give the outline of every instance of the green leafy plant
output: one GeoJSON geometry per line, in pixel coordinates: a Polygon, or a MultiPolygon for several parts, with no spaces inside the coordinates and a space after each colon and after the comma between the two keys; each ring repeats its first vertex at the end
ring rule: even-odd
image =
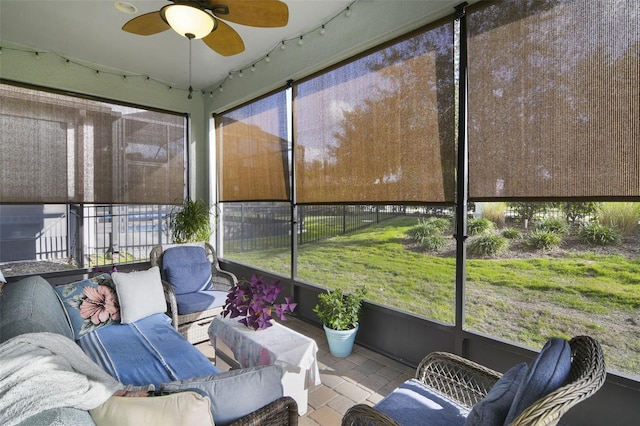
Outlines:
{"type": "Polygon", "coordinates": [[[558,247],[562,242],[562,237],[556,233],[549,231],[532,231],[527,235],[526,240],[526,245],[530,247],[538,249],[549,250],[558,247]]]}
{"type": "Polygon", "coordinates": [[[423,238],[420,243],[420,247],[427,250],[436,251],[440,249],[446,245],[447,241],[442,235],[438,234],[431,234],[433,235],[428,235],[423,238]]]}
{"type": "Polygon", "coordinates": [[[478,237],[469,243],[468,250],[470,254],[482,256],[493,256],[504,251],[508,245],[508,240],[500,235],[490,234],[486,234],[478,237]]]}
{"type": "Polygon", "coordinates": [[[193,200],[185,199],[181,205],[175,207],[168,216],[168,225],[174,240],[177,243],[182,243],[204,241],[209,241],[212,231],[210,223],[210,207],[204,200],[200,199],[193,200]]]}
{"type": "Polygon", "coordinates": [[[614,245],[620,242],[620,235],[616,228],[596,223],[591,223],[580,228],[579,237],[582,242],[593,245],[614,245]]]}
{"type": "Polygon", "coordinates": [[[514,228],[506,228],[502,230],[501,235],[505,238],[509,240],[515,240],[520,238],[521,237],[521,233],[518,229],[514,228]]]}
{"type": "Polygon", "coordinates": [[[545,232],[551,232],[561,236],[565,235],[569,232],[569,227],[565,221],[560,219],[551,218],[547,219],[535,223],[535,230],[545,232]]]}
{"type": "Polygon", "coordinates": [[[469,219],[467,227],[469,235],[479,235],[483,234],[488,231],[494,229],[495,227],[494,223],[490,220],[486,218],[478,218],[474,219],[469,219]]]}
{"type": "Polygon", "coordinates": [[[336,330],[349,330],[355,328],[358,324],[361,308],[363,298],[367,292],[366,288],[362,287],[350,293],[344,293],[341,288],[319,294],[318,297],[319,303],[315,306],[313,310],[318,316],[321,321],[329,328],[336,330]]]}

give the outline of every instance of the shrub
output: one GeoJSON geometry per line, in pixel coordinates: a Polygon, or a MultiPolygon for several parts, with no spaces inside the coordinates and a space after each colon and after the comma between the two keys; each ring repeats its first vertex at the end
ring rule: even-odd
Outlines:
{"type": "Polygon", "coordinates": [[[505,238],[509,240],[515,240],[521,237],[521,233],[518,229],[512,228],[506,228],[502,231],[501,235],[505,238]]]}
{"type": "Polygon", "coordinates": [[[493,202],[489,203],[482,203],[482,216],[490,220],[498,226],[503,226],[505,222],[505,213],[507,209],[506,203],[498,202],[493,202]]]}
{"type": "Polygon", "coordinates": [[[424,237],[420,242],[420,246],[425,249],[429,250],[436,251],[442,248],[446,243],[446,239],[440,234],[433,234],[424,237]]]}
{"type": "Polygon", "coordinates": [[[596,223],[592,223],[581,227],[579,234],[579,238],[584,243],[594,245],[613,245],[619,243],[620,239],[620,235],[616,228],[596,223]]]}
{"type": "Polygon", "coordinates": [[[558,235],[562,236],[567,234],[569,230],[567,223],[563,220],[559,219],[546,219],[536,223],[535,226],[535,231],[550,232],[554,233],[558,235]]]}
{"type": "Polygon", "coordinates": [[[480,218],[476,219],[469,219],[467,227],[469,235],[479,235],[483,234],[491,229],[495,229],[495,225],[489,219],[485,218],[480,218]]]}
{"type": "Polygon", "coordinates": [[[547,250],[557,247],[562,243],[562,237],[558,234],[548,231],[540,231],[536,230],[531,232],[527,235],[526,241],[526,245],[533,248],[547,250]]]}
{"type": "Polygon", "coordinates": [[[594,202],[567,202],[562,204],[562,209],[565,215],[567,222],[573,224],[580,220],[581,221],[585,221],[589,215],[593,215],[597,211],[598,203],[594,202]]]}
{"type": "Polygon", "coordinates": [[[624,202],[605,202],[600,204],[598,211],[599,222],[604,225],[617,228],[622,235],[629,235],[636,232],[640,218],[640,203],[624,202]]]}
{"type": "Polygon", "coordinates": [[[424,220],[423,223],[430,225],[438,229],[440,232],[444,232],[450,229],[452,224],[450,219],[439,217],[431,217],[424,220]]]}
{"type": "Polygon", "coordinates": [[[432,235],[436,234],[440,234],[440,230],[435,226],[427,221],[423,221],[419,220],[418,224],[412,228],[408,232],[409,236],[414,239],[418,242],[422,242],[422,240],[432,235]]]}
{"type": "Polygon", "coordinates": [[[508,245],[508,240],[500,235],[490,234],[482,235],[470,242],[467,248],[470,254],[485,256],[494,256],[504,251],[508,245]]]}

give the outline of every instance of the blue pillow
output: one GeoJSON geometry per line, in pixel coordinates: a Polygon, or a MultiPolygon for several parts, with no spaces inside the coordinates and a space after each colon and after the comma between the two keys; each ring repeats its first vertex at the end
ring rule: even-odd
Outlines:
{"type": "Polygon", "coordinates": [[[93,278],[65,285],[57,286],[55,289],[64,307],[73,330],[76,341],[85,334],[99,328],[120,322],[120,308],[115,286],[109,274],[102,274],[93,278]]]}
{"type": "Polygon", "coordinates": [[[212,289],[211,284],[212,273],[211,268],[211,264],[207,258],[205,250],[201,247],[195,246],[181,246],[169,248],[165,251],[162,258],[163,274],[163,278],[172,285],[176,294],[194,293],[203,290],[212,289]]]}
{"type": "Polygon", "coordinates": [[[283,372],[280,366],[274,365],[250,367],[207,376],[199,377],[161,384],[160,391],[176,392],[199,389],[205,392],[210,397],[212,414],[216,426],[224,426],[270,403],[283,396],[283,392],[281,380],[283,372]]]}
{"type": "Polygon", "coordinates": [[[509,369],[494,385],[485,397],[473,407],[466,420],[465,426],[478,425],[483,425],[487,426],[496,425],[503,425],[518,389],[527,371],[528,365],[523,362],[509,369]]]}
{"type": "Polygon", "coordinates": [[[521,413],[539,399],[552,392],[567,383],[571,367],[571,348],[566,340],[558,338],[551,338],[544,346],[539,354],[533,362],[519,388],[505,421],[507,425],[514,421],[521,413]]]}

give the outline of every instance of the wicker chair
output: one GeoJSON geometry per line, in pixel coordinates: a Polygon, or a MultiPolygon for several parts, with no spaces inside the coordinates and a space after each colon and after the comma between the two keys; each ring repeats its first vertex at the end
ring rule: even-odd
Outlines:
{"type": "MultiPolygon", "coordinates": [[[[171,286],[165,281],[164,286],[168,309],[168,313],[172,318],[174,326],[190,343],[198,343],[208,340],[208,327],[214,317],[221,313],[223,307],[218,307],[197,312],[182,315],[178,311],[176,296],[171,286]]],[[[235,275],[220,268],[215,249],[208,243],[195,243],[190,245],[196,245],[204,248],[208,259],[211,263],[213,287],[217,290],[229,291],[238,281],[235,275]]],[[[150,251],[150,260],[151,266],[158,266],[162,272],[162,262],[164,251],[169,248],[179,246],[179,244],[157,245],[150,251]]]]}
{"type": "Polygon", "coordinates": [[[280,398],[264,407],[253,412],[230,424],[230,426],[297,426],[299,418],[297,404],[293,398],[286,396],[280,398]]]}
{"type": "MultiPolygon", "coordinates": [[[[602,349],[596,340],[587,336],[577,336],[569,342],[572,354],[572,360],[569,383],[540,399],[530,406],[512,422],[510,426],[537,425],[556,425],[561,417],[572,407],[593,394],[604,384],[606,372],[602,349]]],[[[470,409],[486,395],[502,374],[471,361],[453,354],[441,352],[434,352],[425,357],[418,367],[415,378],[451,399],[470,409]]],[[[348,410],[342,420],[342,426],[361,425],[385,425],[402,426],[397,421],[372,407],[359,403],[348,410]]]]}

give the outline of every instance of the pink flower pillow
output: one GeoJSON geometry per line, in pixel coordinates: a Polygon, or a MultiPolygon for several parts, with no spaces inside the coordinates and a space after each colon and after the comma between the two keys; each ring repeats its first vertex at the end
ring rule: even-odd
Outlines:
{"type": "Polygon", "coordinates": [[[90,279],[65,285],[57,286],[55,289],[65,309],[76,340],[80,339],[85,334],[99,328],[120,322],[120,308],[114,283],[108,274],[103,274],[90,279]]]}

